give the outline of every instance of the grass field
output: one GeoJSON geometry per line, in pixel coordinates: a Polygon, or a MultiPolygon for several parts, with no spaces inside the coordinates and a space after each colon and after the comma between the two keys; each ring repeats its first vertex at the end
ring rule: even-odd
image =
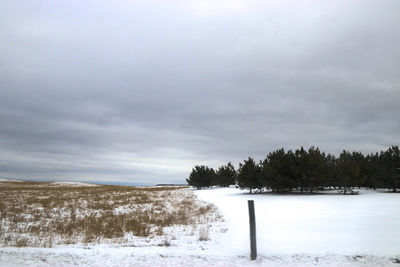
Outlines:
{"type": "Polygon", "coordinates": [[[69,244],[116,244],[130,246],[155,245],[169,246],[172,240],[178,238],[174,232],[174,228],[179,228],[179,233],[201,239],[207,239],[207,224],[212,221],[221,220],[215,206],[198,200],[192,192],[182,187],[138,187],[80,184],[0,181],[0,246],[29,247],[52,247],[69,244]]]}

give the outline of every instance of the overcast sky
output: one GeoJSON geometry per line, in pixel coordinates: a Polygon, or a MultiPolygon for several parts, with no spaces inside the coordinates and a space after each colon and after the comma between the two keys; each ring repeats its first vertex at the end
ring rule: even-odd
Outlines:
{"type": "Polygon", "coordinates": [[[285,0],[254,1],[250,0],[179,0],[157,1],[149,0],[81,1],[34,1],[2,0],[0,6],[0,177],[49,180],[88,181],[119,183],[184,183],[194,165],[205,164],[215,168],[232,160],[235,166],[250,155],[258,161],[276,148],[294,149],[303,146],[319,146],[323,151],[336,154],[344,149],[374,152],[400,143],[400,0],[337,0],[333,1],[285,0]]]}

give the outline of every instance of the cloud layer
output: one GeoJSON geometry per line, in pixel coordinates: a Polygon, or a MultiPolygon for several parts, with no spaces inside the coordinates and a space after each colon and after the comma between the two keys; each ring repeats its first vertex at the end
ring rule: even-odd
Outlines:
{"type": "Polygon", "coordinates": [[[213,167],[231,161],[236,164],[248,156],[260,159],[273,149],[316,145],[326,152],[337,153],[344,149],[360,150],[367,153],[400,143],[400,30],[400,1],[294,1],[202,1],[117,1],[4,1],[0,13],[0,176],[52,180],[74,180],[133,183],[184,182],[194,164],[207,164],[213,167]]]}

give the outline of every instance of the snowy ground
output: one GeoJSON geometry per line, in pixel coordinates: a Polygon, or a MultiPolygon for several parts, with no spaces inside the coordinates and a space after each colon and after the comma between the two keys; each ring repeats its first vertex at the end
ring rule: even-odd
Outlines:
{"type": "Polygon", "coordinates": [[[250,195],[233,188],[225,189],[192,190],[201,199],[216,204],[225,218],[225,222],[211,225],[210,241],[200,241],[196,238],[179,238],[171,241],[171,246],[125,247],[116,245],[75,246],[61,246],[54,248],[0,248],[0,265],[13,266],[33,265],[40,266],[70,266],[74,265],[103,266],[306,266],[314,265],[321,266],[400,266],[400,232],[399,221],[400,194],[385,193],[361,190],[359,195],[277,195],[268,194],[258,195],[250,195]],[[256,261],[249,261],[248,212],[246,199],[254,199],[256,210],[258,251],[259,255],[256,261]]]}
{"type": "Polygon", "coordinates": [[[247,199],[254,199],[257,227],[258,249],[260,254],[281,253],[330,253],[389,255],[400,254],[400,212],[400,194],[379,192],[371,190],[360,190],[360,195],[341,195],[334,191],[317,195],[295,195],[291,194],[281,195],[268,193],[264,194],[245,194],[237,189],[231,188],[227,189],[213,189],[194,192],[202,199],[216,204],[228,222],[229,231],[225,237],[228,244],[236,251],[245,251],[249,246],[248,232],[243,230],[248,226],[248,216],[247,199]]]}
{"type": "Polygon", "coordinates": [[[80,187],[95,187],[100,185],[95,184],[79,182],[53,182],[46,185],[49,186],[63,186],[80,187]]]}
{"type": "Polygon", "coordinates": [[[22,182],[20,180],[16,180],[5,178],[0,178],[0,182],[22,182]]]}

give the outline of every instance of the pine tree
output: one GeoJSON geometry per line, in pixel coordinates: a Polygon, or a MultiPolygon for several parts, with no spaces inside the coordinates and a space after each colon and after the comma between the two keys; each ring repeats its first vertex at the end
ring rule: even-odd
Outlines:
{"type": "Polygon", "coordinates": [[[193,168],[191,173],[188,179],[186,179],[186,180],[189,185],[197,187],[197,189],[199,189],[203,187],[208,187],[212,185],[214,183],[215,179],[215,172],[213,169],[206,166],[198,166],[198,165],[193,168]]]}
{"type": "Polygon", "coordinates": [[[323,187],[326,183],[326,176],[327,160],[325,154],[319,150],[319,148],[310,147],[308,151],[308,158],[309,156],[307,171],[307,181],[308,187],[311,193],[314,191],[318,190],[323,187]]]}
{"type": "Polygon", "coordinates": [[[350,152],[344,150],[340,155],[337,161],[336,165],[338,177],[337,177],[339,184],[345,190],[342,192],[346,193],[348,188],[352,189],[352,188],[356,186],[360,186],[361,182],[361,167],[358,158],[360,158],[362,154],[357,152],[350,153],[350,152]]]}
{"type": "Polygon", "coordinates": [[[337,181],[337,176],[336,172],[337,170],[336,166],[337,160],[335,156],[330,154],[328,154],[325,159],[325,163],[326,165],[324,170],[325,172],[324,179],[325,177],[325,186],[329,186],[338,187],[339,185],[337,181]]]}
{"type": "Polygon", "coordinates": [[[383,178],[383,182],[387,188],[391,188],[393,192],[397,192],[396,191],[400,186],[400,154],[399,147],[397,146],[392,146],[385,151],[386,152],[381,152],[380,156],[382,165],[385,167],[385,171],[386,175],[384,179],[383,178]]]}
{"type": "Polygon", "coordinates": [[[228,164],[220,167],[219,168],[216,173],[216,184],[223,187],[227,187],[230,185],[231,185],[235,184],[236,174],[236,172],[234,166],[233,166],[230,161],[228,164]]]}
{"type": "Polygon", "coordinates": [[[261,167],[261,177],[262,185],[274,191],[280,192],[281,191],[289,191],[293,189],[296,185],[295,176],[295,157],[294,153],[290,149],[286,154],[283,148],[272,152],[268,154],[267,158],[260,163],[261,167]]]}
{"type": "Polygon", "coordinates": [[[249,189],[251,194],[253,189],[257,188],[261,189],[261,184],[259,180],[260,171],[260,167],[255,163],[253,159],[249,157],[248,160],[244,160],[244,162],[239,164],[239,167],[237,175],[237,180],[238,186],[242,189],[249,189]]]}
{"type": "Polygon", "coordinates": [[[300,187],[300,190],[302,194],[306,188],[307,182],[307,169],[309,164],[308,161],[309,159],[307,151],[302,147],[301,148],[296,150],[295,153],[295,167],[294,165],[295,171],[296,183],[297,187],[300,187]]]}

